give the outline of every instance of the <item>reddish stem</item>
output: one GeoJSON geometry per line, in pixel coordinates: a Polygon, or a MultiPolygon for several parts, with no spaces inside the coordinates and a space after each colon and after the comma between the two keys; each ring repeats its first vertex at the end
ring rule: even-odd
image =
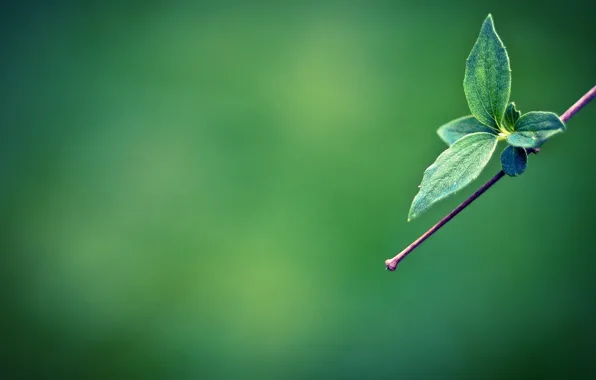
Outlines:
{"type": "MultiPolygon", "coordinates": [[[[385,260],[386,268],[393,272],[396,268],[398,263],[406,257],[411,252],[458,214],[462,211],[487,190],[505,176],[504,172],[500,171],[486,183],[467,199],[411,244],[393,258],[385,260]]],[[[560,118],[563,122],[566,122],[596,96],[596,86],[594,86],[562,115],[560,118]]],[[[536,154],[536,151],[531,152],[536,154]]]]}
{"type": "Polygon", "coordinates": [[[594,86],[562,115],[560,118],[563,122],[566,122],[582,108],[593,99],[596,97],[596,86],[594,86]]]}

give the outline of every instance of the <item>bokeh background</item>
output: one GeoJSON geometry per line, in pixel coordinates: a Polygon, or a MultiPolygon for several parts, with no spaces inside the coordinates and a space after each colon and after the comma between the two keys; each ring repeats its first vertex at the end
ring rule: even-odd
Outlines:
{"type": "Polygon", "coordinates": [[[480,180],[409,224],[405,217],[424,170],[445,147],[434,132],[443,123],[468,113],[462,86],[465,60],[489,11],[512,59],[513,80],[512,97],[522,111],[547,110],[562,113],[596,82],[594,2],[564,1],[476,1],[328,2],[263,3],[235,1],[196,3],[163,1],[76,3],[22,1],[2,2],[0,9],[0,222],[0,379],[403,378],[586,378],[596,376],[596,292],[594,144],[596,137],[596,104],[589,105],[568,123],[568,132],[548,143],[521,178],[506,178],[404,261],[394,274],[384,270],[384,260],[410,243],[500,168],[495,158],[480,180]]]}

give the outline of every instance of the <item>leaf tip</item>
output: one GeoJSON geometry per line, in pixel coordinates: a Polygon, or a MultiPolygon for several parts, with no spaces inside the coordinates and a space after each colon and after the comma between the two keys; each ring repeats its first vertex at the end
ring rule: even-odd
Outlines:
{"type": "Polygon", "coordinates": [[[562,121],[558,115],[556,115],[559,120],[561,121],[562,129],[561,127],[561,132],[565,132],[567,128],[566,124],[563,120],[562,121]]]}
{"type": "Polygon", "coordinates": [[[414,202],[413,202],[408,213],[407,220],[408,224],[410,222],[418,216],[417,212],[414,209],[414,202]]]}
{"type": "Polygon", "coordinates": [[[489,13],[486,18],[485,21],[485,23],[488,23],[492,25],[494,24],[494,21],[491,13],[489,13]]]}

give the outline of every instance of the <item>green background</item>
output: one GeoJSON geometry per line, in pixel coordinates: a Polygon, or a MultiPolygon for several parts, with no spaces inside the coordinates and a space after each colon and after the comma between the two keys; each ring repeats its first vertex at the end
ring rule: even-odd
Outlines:
{"type": "Polygon", "coordinates": [[[384,260],[410,243],[499,169],[497,155],[477,182],[408,224],[406,215],[424,170],[445,147],[434,132],[442,123],[469,113],[462,88],[465,60],[489,11],[512,59],[512,98],[521,110],[564,111],[596,83],[596,42],[594,2],[559,1],[391,2],[269,3],[105,2],[97,5],[4,1],[0,9],[0,179],[0,323],[0,377],[7,379],[390,378],[586,378],[596,375],[596,290],[594,144],[596,137],[596,104],[589,105],[569,122],[567,132],[547,143],[522,177],[504,179],[403,262],[393,274],[384,270],[384,260]]]}

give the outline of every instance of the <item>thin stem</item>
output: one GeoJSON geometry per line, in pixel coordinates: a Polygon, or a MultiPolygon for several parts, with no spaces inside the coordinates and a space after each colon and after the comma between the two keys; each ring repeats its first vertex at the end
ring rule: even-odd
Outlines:
{"type": "MultiPolygon", "coordinates": [[[[505,173],[501,170],[492,178],[467,199],[411,244],[393,258],[385,260],[386,268],[391,271],[395,270],[399,262],[405,258],[410,253],[427,239],[440,229],[448,222],[468,206],[502,178],[505,176],[505,173]]],[[[590,101],[596,97],[596,86],[594,86],[562,115],[560,118],[563,122],[566,122],[590,101]]],[[[536,153],[538,151],[532,151],[532,153],[536,153]]]]}
{"type": "Polygon", "coordinates": [[[582,108],[593,99],[596,97],[596,86],[594,86],[562,115],[560,118],[563,122],[566,122],[582,108]]]}
{"type": "Polygon", "coordinates": [[[397,264],[403,259],[412,251],[423,242],[447,223],[487,190],[502,178],[504,177],[505,173],[501,170],[471,196],[462,203],[421,236],[392,259],[388,259],[385,263],[387,268],[392,271],[396,269],[397,264]]]}

